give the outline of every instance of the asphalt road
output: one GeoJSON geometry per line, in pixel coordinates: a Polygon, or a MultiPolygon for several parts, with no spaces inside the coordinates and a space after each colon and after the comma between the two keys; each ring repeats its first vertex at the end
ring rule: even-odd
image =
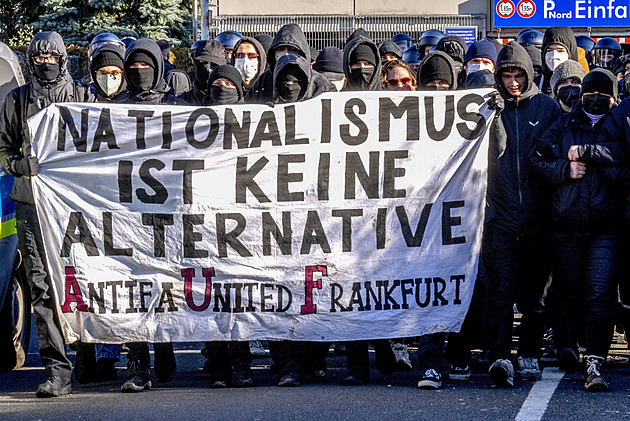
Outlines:
{"type": "MultiPolygon", "coordinates": [[[[565,375],[554,367],[545,368],[542,381],[535,383],[516,382],[512,389],[493,389],[483,373],[474,374],[468,382],[447,381],[440,390],[420,390],[415,387],[420,374],[418,369],[385,377],[372,369],[372,383],[359,387],[338,386],[337,382],[345,372],[345,357],[330,355],[328,375],[319,383],[310,382],[298,388],[280,388],[276,386],[277,375],[270,373],[271,358],[254,359],[255,386],[248,389],[208,389],[209,378],[201,369],[204,361],[199,352],[203,344],[185,343],[176,345],[178,374],[171,384],[163,385],[154,381],[152,390],[136,394],[123,394],[119,392],[125,373],[125,357],[117,365],[120,381],[80,386],[75,380],[72,395],[50,399],[36,399],[34,392],[38,384],[46,379],[39,359],[34,330],[29,355],[24,368],[0,375],[0,420],[131,420],[140,419],[163,420],[368,420],[376,419],[391,420],[537,420],[630,420],[630,353],[625,344],[614,344],[605,374],[611,388],[610,393],[586,393],[579,375],[565,375]]],[[[69,352],[72,360],[75,352],[69,352]]]]}

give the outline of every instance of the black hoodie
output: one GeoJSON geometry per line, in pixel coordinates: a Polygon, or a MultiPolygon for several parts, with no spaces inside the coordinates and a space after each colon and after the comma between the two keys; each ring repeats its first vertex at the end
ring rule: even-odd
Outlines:
{"type": "Polygon", "coordinates": [[[530,57],[523,47],[513,40],[504,47],[497,58],[495,79],[497,88],[505,102],[505,108],[492,126],[491,135],[491,143],[489,152],[488,187],[486,221],[492,221],[506,230],[516,233],[528,233],[543,228],[548,218],[549,197],[539,180],[529,174],[527,168],[527,159],[536,139],[560,117],[561,111],[557,103],[547,95],[543,95],[533,83],[533,67],[530,57]],[[519,68],[526,72],[526,87],[520,96],[516,97],[510,94],[502,84],[502,72],[509,68],[519,68]]]}
{"type": "MultiPolygon", "coordinates": [[[[249,43],[253,45],[258,54],[258,69],[257,73],[250,83],[251,87],[255,82],[264,72],[266,68],[267,62],[267,53],[264,49],[261,43],[256,39],[252,37],[244,37],[237,41],[234,47],[233,52],[231,63],[234,67],[236,58],[235,55],[238,48],[241,44],[245,43],[249,43]]],[[[242,87],[246,90],[244,83],[242,87]]]]}
{"type": "MultiPolygon", "coordinates": [[[[301,72],[308,82],[306,87],[300,93],[298,100],[298,102],[311,98],[313,89],[312,80],[312,70],[309,62],[305,59],[303,57],[292,54],[290,55],[281,57],[274,69],[273,79],[275,88],[277,85],[277,81],[278,77],[287,66],[294,66],[294,72],[296,71],[301,72]]],[[[277,90],[274,90],[274,103],[281,102],[277,90]]]]}
{"type": "Polygon", "coordinates": [[[551,95],[551,89],[550,82],[553,71],[547,66],[545,58],[546,51],[549,46],[554,43],[562,44],[568,50],[568,59],[578,61],[577,44],[573,30],[568,27],[551,27],[546,30],[544,35],[541,54],[542,76],[535,81],[537,85],[544,94],[551,95]]]}
{"type": "MultiPolygon", "coordinates": [[[[258,78],[248,90],[246,94],[246,103],[271,103],[274,99],[274,95],[273,74],[276,61],[274,50],[278,47],[285,46],[289,46],[298,49],[303,57],[310,63],[311,62],[310,47],[306,38],[300,27],[296,24],[287,24],[282,27],[275,36],[271,46],[267,52],[267,61],[269,68],[261,75],[258,78]]],[[[325,92],[332,92],[336,91],[335,86],[325,77],[315,71],[312,71],[313,97],[325,92]]]]}
{"type": "Polygon", "coordinates": [[[129,67],[132,63],[130,61],[130,56],[137,52],[142,52],[151,58],[154,66],[154,74],[153,83],[150,89],[146,91],[134,91],[133,87],[128,83],[128,97],[121,103],[127,103],[166,104],[185,105],[186,102],[170,94],[170,88],[166,83],[164,79],[164,60],[160,48],[155,41],[145,38],[140,38],[135,41],[127,48],[125,56],[125,77],[127,77],[129,67]]]}
{"type": "Polygon", "coordinates": [[[374,54],[375,60],[376,61],[373,75],[368,84],[368,87],[364,90],[369,91],[382,90],[382,85],[380,80],[382,69],[379,50],[376,44],[370,39],[362,35],[357,35],[350,38],[344,48],[343,61],[343,67],[346,80],[346,84],[342,91],[348,91],[357,90],[357,88],[352,86],[351,69],[351,65],[350,61],[354,51],[359,45],[364,44],[370,48],[374,54]]]}
{"type": "Polygon", "coordinates": [[[95,89],[72,79],[67,68],[68,58],[62,37],[57,32],[40,32],[34,36],[27,50],[27,64],[32,75],[33,73],[33,57],[43,53],[52,53],[60,56],[60,75],[53,81],[43,81],[34,76],[31,81],[11,91],[7,96],[0,111],[0,167],[9,174],[15,176],[13,188],[10,196],[13,201],[34,204],[30,179],[22,174],[20,160],[25,159],[31,155],[30,137],[27,120],[38,112],[52,103],[71,102],[97,102],[95,89]]]}

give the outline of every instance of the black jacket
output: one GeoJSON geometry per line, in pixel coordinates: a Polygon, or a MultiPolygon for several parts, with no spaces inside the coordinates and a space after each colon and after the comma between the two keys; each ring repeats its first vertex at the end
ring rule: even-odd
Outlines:
{"type": "Polygon", "coordinates": [[[29,82],[11,91],[7,96],[0,111],[0,165],[4,171],[15,177],[14,185],[10,196],[13,201],[34,204],[30,177],[26,177],[20,170],[20,160],[25,159],[31,155],[31,136],[26,120],[50,104],[64,102],[97,102],[96,93],[93,88],[72,79],[68,71],[66,50],[61,36],[55,32],[40,32],[34,36],[27,51],[27,61],[31,74],[33,74],[33,57],[42,53],[54,53],[60,56],[61,73],[55,81],[50,82],[42,81],[35,77],[29,82]]]}
{"type": "Polygon", "coordinates": [[[623,219],[624,202],[621,188],[612,184],[608,179],[616,172],[621,172],[621,167],[600,167],[592,159],[586,166],[586,174],[581,179],[572,179],[568,152],[571,145],[590,145],[595,144],[608,114],[593,126],[578,102],[571,113],[564,114],[545,132],[530,155],[529,160],[530,170],[552,185],[551,214],[554,230],[562,232],[587,231],[598,231],[615,229],[623,219]]]}
{"type": "MultiPolygon", "coordinates": [[[[311,60],[310,48],[304,34],[299,26],[295,24],[287,24],[282,27],[275,36],[272,44],[267,53],[267,62],[269,66],[247,90],[245,101],[247,103],[271,103],[274,99],[274,95],[273,74],[276,62],[274,51],[276,47],[285,46],[290,46],[298,49],[310,64],[311,60]]],[[[335,86],[324,76],[315,71],[312,71],[312,80],[313,88],[312,97],[327,92],[336,92],[335,86]]]]}
{"type": "Polygon", "coordinates": [[[141,51],[153,59],[156,67],[154,69],[154,79],[152,87],[148,91],[137,92],[132,89],[131,85],[128,84],[127,98],[120,103],[141,104],[155,104],[186,105],[186,102],[176,97],[169,93],[171,89],[166,83],[164,79],[164,60],[159,46],[152,40],[145,38],[140,38],[135,41],[127,48],[125,56],[125,74],[127,74],[129,64],[128,59],[135,51],[141,51]]]}
{"type": "Polygon", "coordinates": [[[524,48],[515,42],[509,42],[498,55],[495,78],[496,86],[505,102],[505,108],[492,126],[488,170],[488,185],[486,221],[492,221],[506,230],[516,233],[528,233],[540,229],[548,219],[548,195],[540,181],[530,175],[527,168],[527,160],[535,139],[543,134],[561,115],[560,106],[548,96],[541,94],[533,83],[533,69],[531,60],[524,48]],[[504,87],[501,80],[501,74],[506,68],[522,68],[527,75],[526,88],[520,96],[516,97],[510,94],[504,87]]]}

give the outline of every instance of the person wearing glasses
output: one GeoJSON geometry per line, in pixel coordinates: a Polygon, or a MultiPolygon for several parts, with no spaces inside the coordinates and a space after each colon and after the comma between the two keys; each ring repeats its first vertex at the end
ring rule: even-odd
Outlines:
{"type": "Polygon", "coordinates": [[[399,59],[388,61],[383,65],[383,69],[381,77],[381,82],[385,90],[396,91],[416,91],[416,78],[414,73],[408,65],[399,59]]]}
{"type": "Polygon", "coordinates": [[[250,37],[242,37],[235,45],[232,57],[232,64],[240,73],[242,77],[244,91],[246,91],[266,69],[267,55],[263,47],[257,39],[250,37]]]}
{"type": "Polygon", "coordinates": [[[32,303],[38,334],[41,360],[49,378],[37,388],[36,396],[41,398],[58,396],[71,393],[71,374],[72,366],[65,353],[65,344],[52,281],[46,267],[45,252],[31,184],[31,177],[38,176],[40,164],[37,157],[32,154],[31,141],[26,120],[52,103],[67,102],[97,102],[96,94],[92,88],[72,79],[68,70],[68,57],[62,37],[57,32],[40,32],[34,36],[27,50],[27,65],[32,75],[32,80],[8,93],[0,111],[0,165],[4,171],[16,178],[10,197],[16,202],[17,230],[20,248],[32,297],[32,303]]]}

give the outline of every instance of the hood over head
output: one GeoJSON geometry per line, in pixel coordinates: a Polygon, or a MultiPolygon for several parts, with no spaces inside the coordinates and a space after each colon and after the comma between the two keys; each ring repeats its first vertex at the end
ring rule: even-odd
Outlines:
{"type": "Polygon", "coordinates": [[[450,84],[449,90],[457,90],[457,78],[458,74],[453,59],[446,53],[442,51],[432,51],[424,57],[418,69],[418,84],[419,90],[425,90],[426,86],[426,83],[435,80],[444,80],[450,84]]]}
{"type": "Polygon", "coordinates": [[[205,40],[200,43],[196,49],[194,58],[197,60],[204,61],[217,65],[223,65],[227,64],[227,57],[225,49],[223,45],[219,41],[212,39],[214,40],[205,40]]]}
{"type": "Polygon", "coordinates": [[[541,56],[541,63],[544,74],[550,77],[553,72],[546,64],[545,55],[547,49],[551,44],[558,43],[563,45],[568,50],[568,58],[578,62],[577,44],[574,31],[568,27],[559,26],[557,27],[550,27],[545,32],[542,45],[541,56]]]}
{"type": "Polygon", "coordinates": [[[288,73],[295,75],[298,80],[304,81],[304,86],[301,85],[298,101],[309,99],[312,95],[312,75],[310,61],[301,56],[293,54],[280,57],[274,69],[273,75],[274,97],[274,102],[278,102],[279,98],[277,86],[282,77],[288,73]]]}
{"type": "Polygon", "coordinates": [[[310,49],[307,39],[299,25],[292,23],[283,26],[275,36],[271,45],[271,46],[267,52],[267,61],[271,70],[273,71],[276,61],[274,50],[278,47],[285,46],[293,47],[299,50],[310,65],[311,62],[310,49]]]}
{"type": "Polygon", "coordinates": [[[499,54],[497,59],[497,63],[495,71],[495,81],[497,89],[505,100],[517,99],[506,90],[502,82],[501,75],[503,71],[509,68],[518,68],[523,70],[526,74],[527,79],[525,91],[521,94],[519,98],[524,99],[538,93],[538,88],[533,84],[534,72],[532,62],[526,50],[519,44],[515,41],[511,41],[505,45],[499,54]]]}
{"type": "Polygon", "coordinates": [[[343,53],[343,70],[346,77],[346,90],[357,90],[358,88],[352,87],[351,66],[351,61],[355,56],[355,52],[357,49],[363,54],[369,50],[373,54],[375,62],[374,65],[374,72],[365,90],[380,90],[382,87],[380,82],[380,78],[382,69],[379,50],[375,43],[369,38],[359,35],[346,44],[343,53]]]}
{"type": "Polygon", "coordinates": [[[400,48],[397,44],[392,41],[388,40],[385,40],[378,44],[380,55],[382,56],[386,54],[394,54],[398,59],[402,59],[402,52],[400,48]]]}
{"type": "Polygon", "coordinates": [[[234,65],[236,59],[235,56],[239,46],[244,43],[248,43],[253,45],[258,54],[258,68],[256,76],[252,80],[256,79],[265,71],[267,62],[267,53],[265,49],[261,43],[257,39],[253,37],[243,37],[235,44],[232,56],[232,60],[231,64],[234,65]]]}
{"type": "MultiPolygon", "coordinates": [[[[126,78],[130,67],[135,61],[134,56],[144,57],[148,57],[152,62],[154,74],[153,84],[149,90],[153,91],[164,88],[165,83],[163,79],[164,73],[164,62],[160,47],[158,45],[155,41],[147,38],[139,38],[128,47],[125,54],[124,65],[124,71],[126,78]]],[[[128,86],[131,90],[132,87],[128,82],[128,86]]]]}
{"type": "Polygon", "coordinates": [[[454,35],[448,35],[441,38],[435,46],[434,49],[437,51],[442,51],[446,53],[455,61],[463,65],[466,54],[468,50],[467,44],[465,42],[461,37],[454,35]]]}
{"type": "Polygon", "coordinates": [[[71,79],[68,68],[68,58],[67,53],[63,39],[61,35],[53,31],[47,31],[35,34],[30,43],[26,53],[28,70],[37,82],[49,84],[71,79]],[[60,73],[56,80],[52,81],[43,81],[37,80],[34,71],[34,66],[33,58],[41,54],[55,54],[60,56],[59,64],[60,66],[60,73]]]}
{"type": "Polygon", "coordinates": [[[266,55],[273,42],[273,37],[270,35],[265,33],[261,33],[254,36],[254,38],[261,44],[266,55]]]}
{"type": "Polygon", "coordinates": [[[360,37],[358,36],[362,36],[366,38],[371,39],[371,37],[367,31],[362,28],[358,28],[347,38],[346,43],[347,44],[354,39],[360,37]]]}

